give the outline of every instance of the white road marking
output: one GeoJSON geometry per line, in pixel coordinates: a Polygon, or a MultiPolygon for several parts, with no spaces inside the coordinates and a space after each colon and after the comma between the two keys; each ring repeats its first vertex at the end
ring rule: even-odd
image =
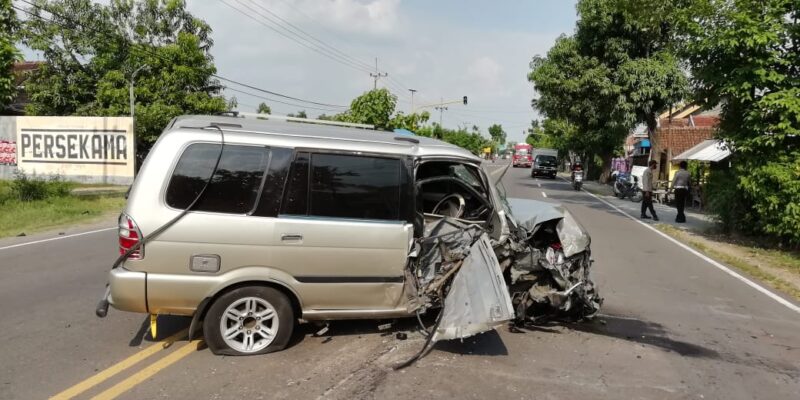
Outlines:
{"type": "Polygon", "coordinates": [[[110,228],[106,228],[85,232],[68,235],[62,236],[46,239],[29,242],[12,245],[3,247],[0,247],[0,250],[5,250],[24,246],[42,243],[58,240],[81,236],[112,230],[119,229],[115,227],[110,228]]]}
{"type": "Polygon", "coordinates": [[[543,191],[542,192],[542,196],[545,198],[547,198],[547,194],[543,191]]]}
{"type": "Polygon", "coordinates": [[[542,187],[541,183],[537,183],[538,187],[541,188],[542,187]]]}
{"type": "Polygon", "coordinates": [[[726,273],[762,293],[793,311],[800,313],[800,306],[798,306],[734,271],[728,267],[712,259],[687,245],[632,216],[620,208],[592,193],[587,191],[582,188],[581,190],[601,202],[607,205],[621,214],[652,231],[705,261],[726,273]]]}

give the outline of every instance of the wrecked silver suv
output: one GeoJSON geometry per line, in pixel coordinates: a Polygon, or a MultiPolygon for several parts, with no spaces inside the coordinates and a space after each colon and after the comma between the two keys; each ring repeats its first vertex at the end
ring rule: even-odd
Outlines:
{"type": "Polygon", "coordinates": [[[279,117],[258,115],[269,120],[219,116],[190,116],[174,119],[154,145],[137,176],[119,220],[119,258],[109,274],[109,285],[96,313],[104,317],[109,304],[118,309],[155,315],[166,314],[191,316],[190,337],[201,327],[208,347],[217,354],[260,354],[286,347],[297,320],[376,319],[437,314],[430,341],[467,337],[513,320],[521,322],[553,317],[584,318],[596,314],[601,302],[590,279],[589,236],[566,210],[547,203],[502,198],[497,182],[481,166],[481,159],[462,149],[434,139],[375,131],[365,126],[341,126],[329,121],[278,121],[279,117]]]}

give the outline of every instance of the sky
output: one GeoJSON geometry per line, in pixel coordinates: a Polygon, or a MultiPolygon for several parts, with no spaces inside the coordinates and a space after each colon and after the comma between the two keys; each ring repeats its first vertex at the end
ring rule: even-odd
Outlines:
{"type": "MultiPolygon", "coordinates": [[[[544,55],[559,35],[573,33],[576,17],[575,0],[195,0],[187,0],[188,10],[211,26],[214,45],[211,50],[219,75],[255,87],[326,105],[309,104],[269,95],[224,81],[226,98],[236,97],[241,112],[253,112],[259,103],[266,102],[275,114],[287,114],[305,110],[310,118],[344,111],[354,98],[373,88],[375,63],[377,57],[379,73],[389,75],[378,80],[378,87],[386,87],[398,97],[397,110],[408,114],[412,109],[410,88],[415,90],[414,105],[418,112],[430,111],[432,121],[439,121],[440,113],[432,107],[435,103],[459,101],[467,95],[469,104],[451,104],[440,114],[443,126],[450,128],[478,126],[485,137],[490,124],[502,124],[509,141],[524,142],[524,131],[537,116],[529,104],[535,93],[527,77],[530,59],[537,54],[544,55]]],[[[26,56],[37,56],[25,48],[26,56]]]]}
{"type": "MultiPolygon", "coordinates": [[[[373,69],[377,56],[379,71],[389,73],[389,78],[379,78],[378,87],[387,87],[398,96],[398,110],[408,113],[411,106],[409,89],[417,90],[413,100],[416,107],[468,97],[468,105],[451,104],[442,115],[443,126],[451,128],[476,125],[485,133],[490,124],[501,123],[511,142],[525,140],[522,133],[536,115],[529,105],[535,91],[527,80],[530,59],[537,54],[545,54],[559,35],[573,32],[576,17],[574,0],[504,0],[500,1],[446,0],[188,0],[188,7],[193,14],[209,23],[213,30],[214,47],[212,51],[219,75],[257,87],[320,103],[347,106],[352,99],[373,87],[374,82],[366,68],[373,69]],[[298,37],[280,29],[275,22],[294,30],[298,37]],[[285,33],[294,41],[271,30],[268,25],[285,33]],[[307,47],[325,48],[320,53],[307,47]]],[[[253,111],[262,100],[271,106],[273,114],[288,114],[304,108],[310,117],[335,113],[333,106],[323,110],[281,104],[231,90],[236,89],[255,94],[259,93],[230,84],[225,96],[236,96],[241,111],[253,111]]],[[[439,121],[439,112],[428,106],[433,121],[439,121]]]]}

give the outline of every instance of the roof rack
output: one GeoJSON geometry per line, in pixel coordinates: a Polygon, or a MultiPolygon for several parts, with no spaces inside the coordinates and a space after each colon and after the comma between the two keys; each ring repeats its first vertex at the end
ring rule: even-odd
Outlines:
{"type": "Polygon", "coordinates": [[[247,118],[270,119],[280,120],[313,124],[337,126],[350,127],[375,130],[374,125],[368,124],[352,123],[315,119],[302,118],[268,114],[253,113],[238,112],[234,116],[247,118]]]}

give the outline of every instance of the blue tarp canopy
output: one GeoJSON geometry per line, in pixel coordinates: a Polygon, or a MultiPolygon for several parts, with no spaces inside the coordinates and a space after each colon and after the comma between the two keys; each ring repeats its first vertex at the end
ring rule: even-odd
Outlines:
{"type": "Polygon", "coordinates": [[[635,147],[646,148],[650,148],[651,146],[649,139],[644,139],[635,144],[635,147]]]}
{"type": "Polygon", "coordinates": [[[393,130],[394,133],[402,135],[416,135],[411,131],[407,130],[407,129],[398,128],[393,130]]]}

